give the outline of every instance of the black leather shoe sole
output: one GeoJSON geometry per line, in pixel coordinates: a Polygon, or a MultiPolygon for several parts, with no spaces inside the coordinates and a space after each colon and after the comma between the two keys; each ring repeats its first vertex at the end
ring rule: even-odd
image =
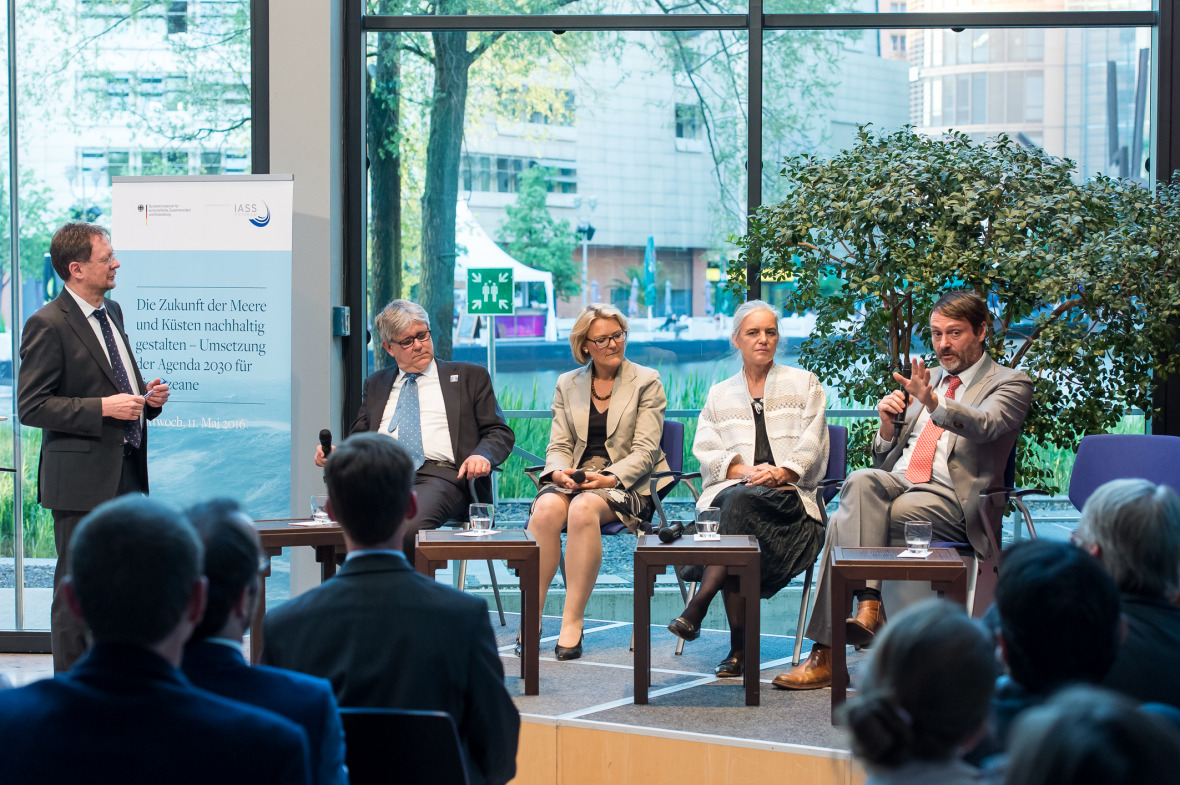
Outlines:
{"type": "Polygon", "coordinates": [[[722,661],[715,669],[716,676],[723,678],[734,678],[744,676],[744,659],[742,655],[736,654],[732,654],[722,661]]]}
{"type": "Polygon", "coordinates": [[[557,660],[564,661],[577,659],[581,657],[583,652],[584,632],[583,632],[577,644],[572,647],[564,647],[559,644],[555,645],[555,655],[557,660]]]}
{"type": "Polygon", "coordinates": [[[695,627],[688,622],[682,617],[677,617],[667,627],[673,634],[685,641],[693,641],[700,637],[700,630],[699,626],[695,627]]]}

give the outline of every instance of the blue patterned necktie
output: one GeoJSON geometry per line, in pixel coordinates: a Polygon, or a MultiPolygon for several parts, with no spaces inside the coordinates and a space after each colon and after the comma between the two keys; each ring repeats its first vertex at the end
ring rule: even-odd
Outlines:
{"type": "MultiPolygon", "coordinates": [[[[110,360],[111,367],[117,382],[119,391],[125,394],[134,394],[127,371],[122,361],[110,322],[104,308],[94,310],[93,314],[98,320],[110,360]]],[[[141,447],[142,437],[142,424],[138,416],[133,420],[124,421],[124,441],[136,448],[141,447]]]]}
{"type": "Polygon", "coordinates": [[[392,433],[396,432],[396,439],[409,451],[415,471],[424,464],[424,452],[417,380],[423,374],[419,373],[407,373],[388,430],[392,433]]]}

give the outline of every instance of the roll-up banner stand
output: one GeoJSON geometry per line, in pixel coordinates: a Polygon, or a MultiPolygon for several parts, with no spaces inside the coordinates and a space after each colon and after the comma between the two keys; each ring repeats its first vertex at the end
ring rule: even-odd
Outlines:
{"type": "Polygon", "coordinates": [[[149,469],[152,497],[184,506],[218,496],[238,499],[253,518],[286,517],[290,511],[292,320],[291,300],[293,176],[284,175],[174,177],[112,177],[112,242],[120,264],[112,297],[122,305],[127,335],[146,384],[159,377],[171,385],[171,396],[162,413],[149,424],[149,469]]]}

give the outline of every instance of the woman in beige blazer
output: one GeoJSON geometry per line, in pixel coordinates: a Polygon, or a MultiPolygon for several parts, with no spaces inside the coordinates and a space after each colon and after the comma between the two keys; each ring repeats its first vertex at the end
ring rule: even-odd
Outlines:
{"type": "Polygon", "coordinates": [[[669,470],[660,447],[666,399],[658,371],[626,361],[627,319],[615,306],[593,303],[582,310],[569,337],[574,358],[585,367],[561,375],[557,382],[552,406],[553,418],[541,489],[531,509],[529,525],[540,545],[542,608],[561,556],[561,531],[567,530],[566,569],[566,593],[561,632],[554,652],[560,661],[581,657],[584,613],[602,561],[601,525],[619,521],[634,531],[651,516],[654,505],[650,495],[649,478],[653,472],[669,470]]]}

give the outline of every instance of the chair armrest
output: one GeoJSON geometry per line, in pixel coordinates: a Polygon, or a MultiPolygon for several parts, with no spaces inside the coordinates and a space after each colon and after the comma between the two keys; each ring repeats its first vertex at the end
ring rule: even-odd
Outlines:
{"type": "Polygon", "coordinates": [[[844,479],[830,478],[821,481],[817,486],[817,488],[828,488],[833,486],[840,487],[845,481],[844,479]]]}
{"type": "Polygon", "coordinates": [[[1035,495],[1052,496],[1048,490],[1036,488],[1019,489],[1011,487],[996,487],[985,489],[980,491],[980,498],[998,494],[1005,494],[1012,498],[1022,498],[1028,495],[1035,495]]]}

